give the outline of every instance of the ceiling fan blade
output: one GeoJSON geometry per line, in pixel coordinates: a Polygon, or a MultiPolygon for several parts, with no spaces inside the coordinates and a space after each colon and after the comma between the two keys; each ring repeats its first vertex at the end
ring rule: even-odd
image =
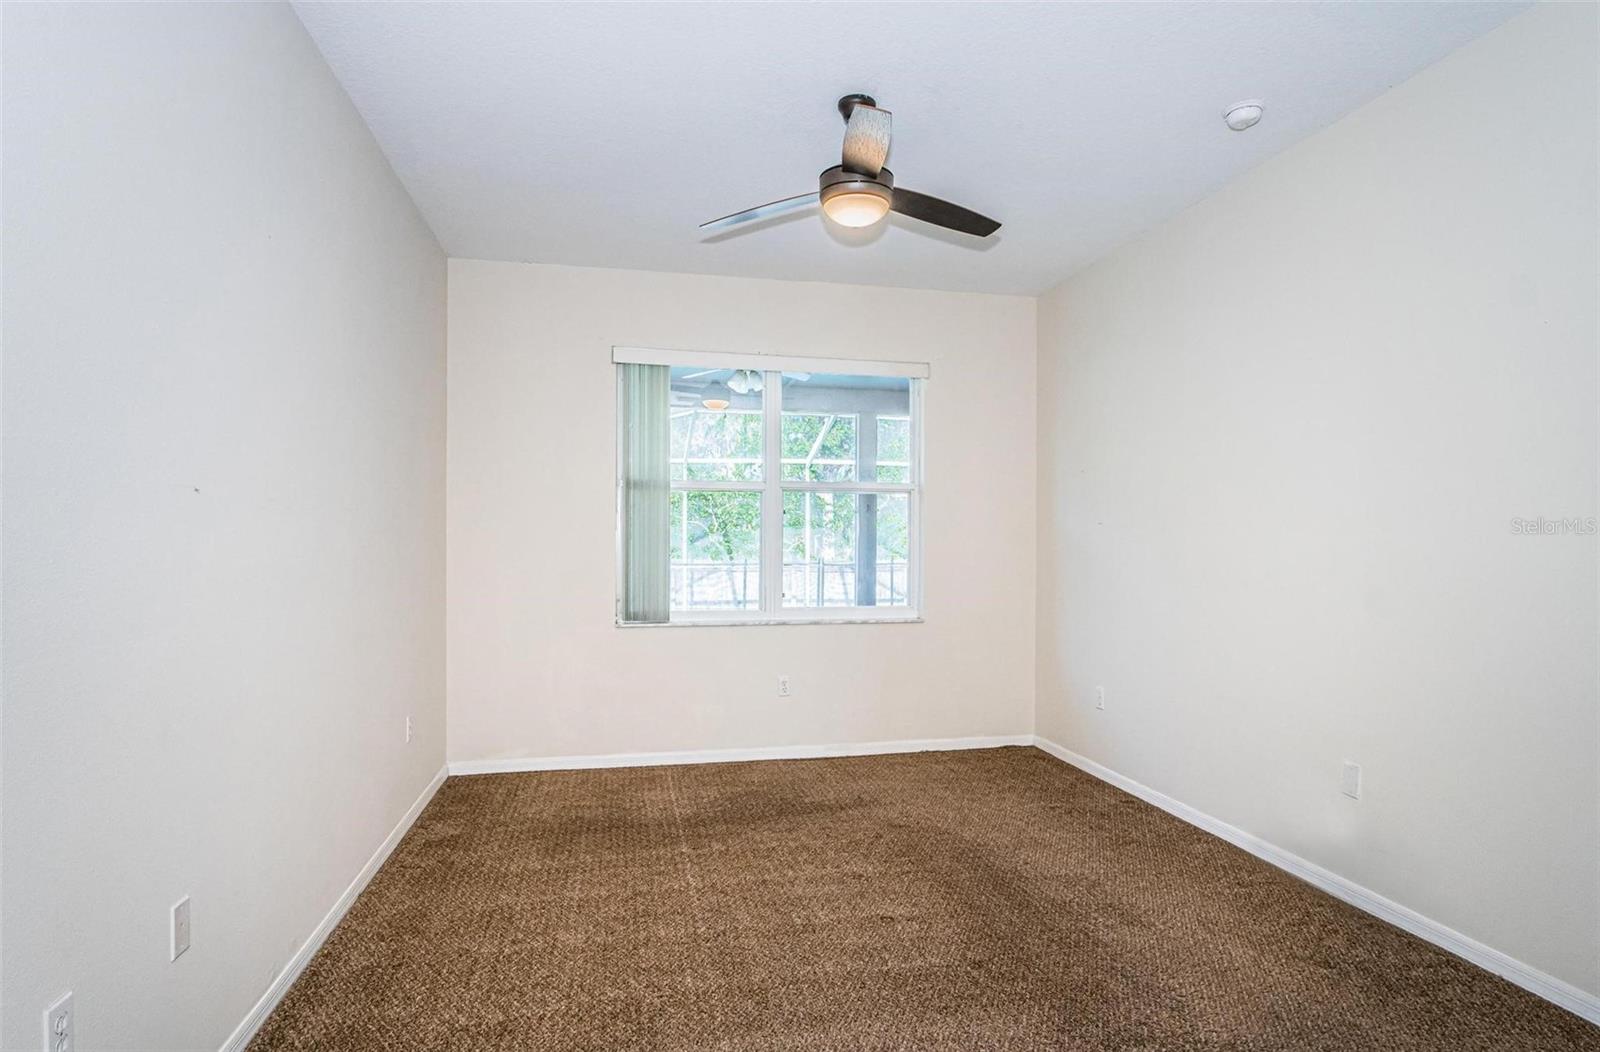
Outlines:
{"type": "Polygon", "coordinates": [[[851,110],[847,123],[842,152],[842,166],[849,170],[874,177],[878,176],[887,161],[891,135],[891,111],[858,102],[851,110]]]}
{"type": "Polygon", "coordinates": [[[1000,228],[1001,223],[965,208],[931,196],[897,187],[892,190],[891,209],[898,213],[935,225],[980,237],[987,237],[1000,228]]]}
{"type": "Polygon", "coordinates": [[[819,196],[818,192],[814,191],[809,193],[774,201],[709,221],[700,225],[700,230],[720,230],[757,220],[779,215],[817,203],[819,196]]]}

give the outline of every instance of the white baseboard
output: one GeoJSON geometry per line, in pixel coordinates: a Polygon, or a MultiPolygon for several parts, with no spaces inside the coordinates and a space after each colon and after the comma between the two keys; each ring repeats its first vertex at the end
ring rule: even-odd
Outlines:
{"type": "Polygon", "coordinates": [[[1030,734],[1019,735],[816,745],[800,745],[671,752],[515,758],[453,761],[447,765],[451,776],[523,772],[739,762],[782,759],[805,759],[935,751],[964,750],[1033,745],[1036,739],[1030,734]]]}
{"type": "Polygon", "coordinates": [[[1071,751],[1047,739],[1035,736],[1034,744],[1043,751],[1220,838],[1350,904],[1505,979],[1593,1023],[1600,1024],[1600,997],[1582,990],[1424,916],[1369,889],[1071,751]]]}
{"type": "Polygon", "coordinates": [[[448,768],[442,767],[406,812],[306,940],[272,982],[262,996],[221,1047],[221,1052],[241,1052],[303,971],[354,902],[383,864],[446,779],[448,768]]]}

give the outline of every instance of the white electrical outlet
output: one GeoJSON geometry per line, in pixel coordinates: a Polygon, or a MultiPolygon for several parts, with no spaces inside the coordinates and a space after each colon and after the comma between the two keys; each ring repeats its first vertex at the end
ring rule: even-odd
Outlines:
{"type": "Polygon", "coordinates": [[[1361,796],[1362,770],[1360,765],[1346,760],[1343,765],[1341,780],[1341,792],[1348,797],[1359,800],[1361,796]]]}
{"type": "Polygon", "coordinates": [[[410,743],[413,737],[413,729],[411,716],[405,716],[405,742],[410,743]]]}
{"type": "Polygon", "coordinates": [[[786,698],[791,696],[790,684],[788,676],[779,676],[777,684],[777,696],[781,698],[786,698]]]}
{"type": "Polygon", "coordinates": [[[1105,688],[1102,686],[1096,686],[1095,691],[1095,709],[1102,710],[1106,709],[1105,688]]]}
{"type": "Polygon", "coordinates": [[[192,931],[191,924],[190,898],[186,895],[171,907],[171,927],[170,960],[175,961],[190,948],[192,931]]]}
{"type": "Polygon", "coordinates": [[[72,1052],[76,1049],[75,1038],[75,1017],[72,992],[64,994],[45,1010],[43,1021],[44,1035],[43,1049],[47,1052],[72,1052]]]}

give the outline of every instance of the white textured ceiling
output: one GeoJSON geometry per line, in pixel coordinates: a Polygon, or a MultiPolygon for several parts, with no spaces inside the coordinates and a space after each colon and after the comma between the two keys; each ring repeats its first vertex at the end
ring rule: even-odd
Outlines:
{"type": "Polygon", "coordinates": [[[450,256],[1027,294],[1037,292],[1503,21],[1523,5],[1491,3],[1069,4],[617,4],[299,3],[300,15],[450,256]],[[985,241],[948,234],[900,217],[869,231],[841,231],[808,210],[705,239],[696,224],[741,208],[815,189],[817,172],[837,162],[843,127],[834,100],[851,91],[867,92],[895,114],[891,167],[899,184],[963,204],[1003,221],[1002,231],[985,241]],[[1228,104],[1255,96],[1266,101],[1266,119],[1251,132],[1231,133],[1220,118],[1228,104]]]}

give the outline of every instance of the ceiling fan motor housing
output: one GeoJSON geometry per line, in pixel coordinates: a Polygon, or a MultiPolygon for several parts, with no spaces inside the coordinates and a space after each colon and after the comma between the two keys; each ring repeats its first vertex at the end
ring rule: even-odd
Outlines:
{"type": "Polygon", "coordinates": [[[843,194],[858,193],[880,197],[887,202],[893,202],[893,173],[886,168],[881,170],[876,178],[852,171],[840,165],[825,169],[819,176],[819,199],[824,205],[832,198],[843,194]]]}

